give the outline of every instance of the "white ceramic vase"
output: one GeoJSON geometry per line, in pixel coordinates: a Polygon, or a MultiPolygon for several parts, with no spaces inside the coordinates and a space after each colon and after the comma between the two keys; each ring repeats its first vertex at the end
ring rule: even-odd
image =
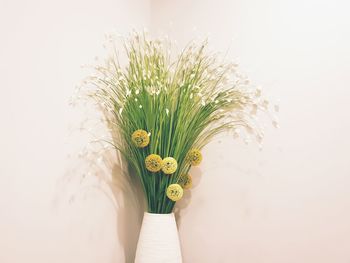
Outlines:
{"type": "Polygon", "coordinates": [[[142,225],[136,252],[135,263],[182,263],[181,251],[178,232],[174,214],[160,214],[144,213],[142,225]]]}

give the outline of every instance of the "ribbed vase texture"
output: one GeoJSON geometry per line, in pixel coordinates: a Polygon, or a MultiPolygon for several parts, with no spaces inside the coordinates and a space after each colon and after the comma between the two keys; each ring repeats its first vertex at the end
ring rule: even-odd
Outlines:
{"type": "Polygon", "coordinates": [[[159,214],[145,213],[144,216],[136,252],[135,263],[182,263],[181,251],[177,227],[174,214],[159,214]]]}

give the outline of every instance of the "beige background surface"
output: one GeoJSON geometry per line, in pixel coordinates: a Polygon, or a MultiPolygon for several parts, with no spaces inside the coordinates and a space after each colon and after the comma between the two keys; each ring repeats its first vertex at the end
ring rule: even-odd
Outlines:
{"type": "Polygon", "coordinates": [[[104,33],[115,29],[123,34],[134,28],[148,27],[155,34],[165,32],[182,44],[192,38],[209,35],[213,48],[225,51],[230,46],[229,58],[239,62],[241,69],[275,101],[280,100],[280,129],[267,128],[264,149],[260,153],[256,145],[246,145],[228,135],[216,139],[204,151],[205,159],[199,169],[193,171],[196,186],[179,206],[183,208],[178,215],[179,228],[185,262],[256,263],[307,263],[350,262],[350,138],[349,84],[350,80],[350,20],[348,16],[349,4],[345,1],[302,1],[210,0],[96,1],[1,1],[0,12],[0,161],[0,263],[33,262],[132,262],[139,223],[139,218],[133,202],[124,199],[119,187],[110,188],[104,181],[86,173],[73,157],[87,142],[86,132],[79,133],[79,126],[84,114],[70,108],[67,104],[76,84],[83,78],[85,72],[78,66],[90,62],[93,56],[103,54],[102,43],[104,33]]]}

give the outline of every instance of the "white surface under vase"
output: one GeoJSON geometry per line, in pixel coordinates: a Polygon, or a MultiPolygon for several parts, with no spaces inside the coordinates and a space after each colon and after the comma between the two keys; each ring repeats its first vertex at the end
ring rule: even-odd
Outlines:
{"type": "Polygon", "coordinates": [[[178,232],[174,214],[154,214],[145,212],[144,215],[136,252],[135,263],[182,263],[182,260],[180,244],[178,232]]]}

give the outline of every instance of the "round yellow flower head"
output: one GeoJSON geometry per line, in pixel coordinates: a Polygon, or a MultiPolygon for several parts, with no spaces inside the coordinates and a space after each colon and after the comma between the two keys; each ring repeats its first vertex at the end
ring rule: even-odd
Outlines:
{"type": "Polygon", "coordinates": [[[170,184],[167,189],[166,193],[168,198],[173,201],[175,202],[181,199],[183,195],[183,191],[182,187],[178,184],[170,184]]]}
{"type": "Polygon", "coordinates": [[[177,162],[174,158],[170,157],[167,157],[163,159],[162,164],[162,171],[166,174],[173,174],[177,169],[177,162]]]}
{"type": "Polygon", "coordinates": [[[178,181],[178,185],[179,183],[183,189],[190,189],[192,186],[192,178],[190,174],[185,174],[181,175],[178,181]]]}
{"type": "Polygon", "coordinates": [[[202,160],[202,155],[200,151],[201,150],[196,149],[192,149],[188,152],[187,156],[187,160],[192,164],[190,165],[196,166],[200,164],[202,160]]]}
{"type": "Polygon", "coordinates": [[[140,129],[135,131],[134,131],[131,137],[133,142],[137,147],[142,148],[146,147],[149,144],[150,140],[147,131],[140,129]]]}
{"type": "Polygon", "coordinates": [[[162,159],[159,155],[155,154],[149,154],[145,159],[145,161],[146,169],[152,172],[157,172],[161,170],[162,166],[162,159]]]}

